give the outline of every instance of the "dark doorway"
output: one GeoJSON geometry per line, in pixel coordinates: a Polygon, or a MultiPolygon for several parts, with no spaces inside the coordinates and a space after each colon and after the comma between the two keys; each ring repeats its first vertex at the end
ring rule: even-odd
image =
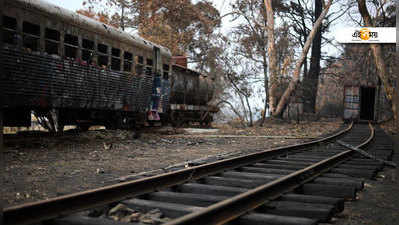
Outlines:
{"type": "Polygon", "coordinates": [[[373,87],[361,87],[361,93],[360,115],[360,119],[363,120],[374,120],[374,116],[375,98],[375,88],[373,87]]]}

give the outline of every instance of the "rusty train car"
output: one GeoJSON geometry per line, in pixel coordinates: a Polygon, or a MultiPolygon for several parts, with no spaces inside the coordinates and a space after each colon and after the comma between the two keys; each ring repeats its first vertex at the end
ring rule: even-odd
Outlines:
{"type": "Polygon", "coordinates": [[[169,105],[170,112],[168,115],[174,126],[180,126],[192,122],[197,122],[206,127],[212,122],[213,116],[214,113],[218,112],[218,108],[209,104],[214,94],[214,85],[212,80],[193,70],[187,68],[187,65],[173,64],[172,69],[173,72],[170,80],[171,84],[171,92],[169,101],[170,107],[169,105]]]}
{"type": "Polygon", "coordinates": [[[92,125],[104,125],[108,128],[129,128],[142,124],[170,121],[178,125],[182,122],[193,121],[209,124],[215,111],[208,103],[213,92],[213,86],[210,80],[191,70],[172,64],[172,56],[168,49],[148,41],[136,35],[132,35],[89,18],[40,0],[5,0],[2,16],[2,34],[3,44],[2,48],[4,73],[0,77],[0,94],[5,126],[31,126],[31,112],[34,111],[36,115],[51,119],[56,130],[63,130],[64,125],[78,125],[83,131],[92,125]]]}

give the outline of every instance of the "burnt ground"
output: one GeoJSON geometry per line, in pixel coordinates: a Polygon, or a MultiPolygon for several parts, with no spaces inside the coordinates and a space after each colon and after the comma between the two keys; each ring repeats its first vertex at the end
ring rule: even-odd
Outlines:
{"type": "Polygon", "coordinates": [[[316,122],[296,124],[278,123],[269,124],[264,127],[238,129],[227,126],[221,126],[219,133],[205,134],[208,136],[185,134],[180,130],[170,129],[150,129],[144,132],[139,139],[133,139],[134,132],[97,130],[74,134],[69,133],[61,137],[46,137],[42,135],[38,137],[24,137],[20,135],[16,137],[5,138],[5,149],[4,153],[5,171],[3,178],[3,200],[5,207],[49,198],[120,182],[120,177],[134,176],[143,172],[155,170],[154,174],[164,172],[163,168],[180,163],[187,161],[211,156],[208,161],[266,149],[272,147],[307,141],[311,138],[336,131],[341,125],[341,121],[316,122]],[[288,138],[268,138],[264,136],[283,136],[288,138]],[[234,136],[229,138],[214,135],[227,135],[234,136]],[[292,136],[299,137],[299,139],[287,139],[292,136]],[[252,136],[263,136],[256,138],[252,136]]]}
{"type": "MultiPolygon", "coordinates": [[[[167,129],[157,130],[148,130],[138,139],[133,139],[134,133],[123,131],[107,131],[103,130],[91,131],[85,133],[69,134],[62,137],[33,137],[23,138],[19,136],[5,140],[5,172],[3,180],[3,198],[6,207],[23,203],[46,199],[52,197],[103,186],[121,181],[120,177],[136,178],[145,171],[153,171],[147,174],[161,173],[166,168],[177,163],[181,169],[182,162],[207,157],[210,161],[273,147],[306,141],[311,137],[325,135],[339,128],[340,121],[304,124],[270,124],[262,128],[233,129],[224,125],[217,134],[185,134],[180,130],[167,129]],[[270,138],[260,137],[256,138],[252,136],[296,136],[302,139],[270,138]],[[234,138],[210,137],[210,135],[250,136],[248,137],[234,138]]],[[[399,224],[399,169],[391,169],[385,168],[375,180],[368,180],[363,191],[358,194],[359,199],[345,204],[345,210],[329,223],[338,225],[359,225],[363,224],[378,225],[392,225],[399,224]]],[[[397,153],[399,151],[399,135],[395,135],[397,153]]],[[[399,154],[395,154],[394,161],[399,165],[399,154]]]]}
{"type": "MultiPolygon", "coordinates": [[[[378,174],[376,180],[367,180],[365,184],[365,189],[358,194],[358,200],[345,203],[345,210],[341,213],[333,224],[340,225],[395,225],[399,224],[399,168],[394,169],[390,168],[386,168],[378,174]]],[[[399,135],[395,135],[393,138],[395,142],[395,154],[392,160],[399,166],[399,135]]]]}

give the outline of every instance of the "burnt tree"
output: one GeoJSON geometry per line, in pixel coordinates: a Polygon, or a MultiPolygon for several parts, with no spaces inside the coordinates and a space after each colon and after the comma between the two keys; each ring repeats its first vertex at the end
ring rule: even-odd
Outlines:
{"type": "MultiPolygon", "coordinates": [[[[304,99],[304,111],[308,113],[314,113],[315,111],[316,98],[317,94],[318,81],[320,73],[321,46],[322,33],[321,24],[316,33],[312,45],[312,50],[311,55],[310,66],[309,71],[305,74],[304,81],[304,94],[305,92],[304,99]]],[[[321,14],[322,10],[322,1],[316,0],[315,3],[315,12],[314,10],[315,22],[321,14]]]]}
{"type": "MultiPolygon", "coordinates": [[[[300,79],[300,75],[301,69],[312,42],[321,23],[327,14],[330,7],[332,3],[332,0],[329,0],[321,14],[314,24],[312,29],[306,41],[303,49],[299,58],[295,63],[295,67],[292,78],[288,86],[280,99],[277,104],[275,93],[275,91],[270,92],[270,107],[273,117],[281,117],[286,107],[289,102],[291,95],[296,89],[300,79]]],[[[276,69],[276,62],[275,46],[274,37],[269,39],[268,45],[269,55],[270,53],[269,62],[269,68],[271,80],[271,89],[275,84],[275,80],[277,76],[276,69]]],[[[273,10],[271,6],[271,0],[265,0],[266,9],[268,14],[268,27],[267,25],[268,32],[274,32],[274,19],[273,10]]]]}

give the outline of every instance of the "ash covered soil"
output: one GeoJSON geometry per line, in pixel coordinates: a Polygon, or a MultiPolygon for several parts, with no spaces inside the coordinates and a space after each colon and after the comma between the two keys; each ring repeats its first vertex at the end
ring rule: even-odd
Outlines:
{"type": "Polygon", "coordinates": [[[331,121],[294,124],[282,123],[270,123],[263,127],[245,128],[240,129],[227,126],[219,126],[218,133],[194,134],[186,134],[183,129],[164,128],[144,130],[140,138],[134,140],[134,133],[129,131],[119,131],[97,130],[66,135],[61,137],[23,137],[19,135],[15,137],[5,137],[4,143],[5,147],[4,154],[5,170],[3,178],[3,201],[6,207],[49,198],[117,183],[126,178],[148,171],[162,172],[166,168],[180,163],[184,166],[184,162],[201,158],[211,157],[207,160],[215,160],[263,150],[273,147],[308,141],[312,138],[332,133],[341,127],[342,121],[331,121]],[[284,138],[270,138],[266,136],[283,136],[284,138]],[[223,135],[230,135],[230,137],[223,137],[223,135]]]}

